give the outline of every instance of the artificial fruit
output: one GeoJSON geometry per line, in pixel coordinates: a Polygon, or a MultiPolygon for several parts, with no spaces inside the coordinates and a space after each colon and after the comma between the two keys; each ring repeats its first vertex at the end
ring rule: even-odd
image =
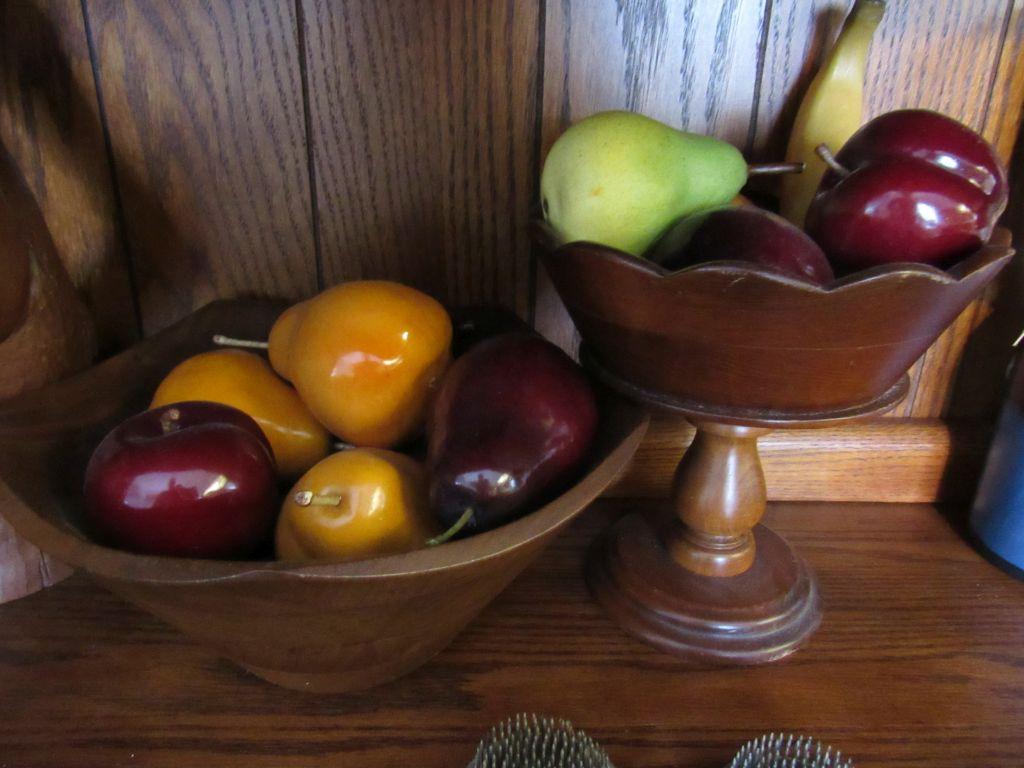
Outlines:
{"type": "Polygon", "coordinates": [[[296,477],[325,456],[330,449],[331,437],[321,424],[316,420],[291,386],[277,377],[266,361],[256,354],[235,349],[222,349],[199,354],[185,360],[172,369],[159,385],[150,404],[150,409],[181,401],[201,400],[221,403],[237,408],[252,417],[266,434],[274,454],[279,472],[286,477],[296,477]]]}
{"type": "Polygon", "coordinates": [[[205,558],[228,558],[252,555],[266,539],[271,529],[276,509],[277,474],[269,444],[256,421],[237,409],[211,402],[181,402],[137,414],[113,429],[97,446],[87,466],[84,489],[87,521],[103,540],[138,553],[205,558]]]}
{"type": "Polygon", "coordinates": [[[737,194],[747,179],[747,164],[734,146],[712,137],[681,131],[643,115],[622,110],[597,113],[575,123],[558,138],[547,155],[541,177],[541,203],[544,217],[562,242],[592,241],[639,256],[677,219],[702,209],[725,204],[737,194]]]}
{"type": "Polygon", "coordinates": [[[449,315],[437,301],[416,289],[395,282],[367,280],[342,283],[286,310],[273,325],[267,342],[234,339],[218,335],[213,338],[218,345],[266,348],[272,367],[284,378],[290,380],[316,419],[346,443],[357,446],[390,448],[413,438],[421,429],[430,396],[451,359],[452,325],[449,315]]]}
{"type": "Polygon", "coordinates": [[[917,262],[944,266],[980,248],[988,239],[1007,202],[1006,175],[992,147],[972,130],[949,117],[926,110],[903,110],[880,115],[859,130],[833,159],[825,146],[819,150],[830,166],[808,211],[806,229],[835,264],[849,271],[895,262],[917,262]]]}
{"type": "Polygon", "coordinates": [[[833,271],[820,247],[809,236],[780,216],[752,206],[731,206],[693,215],[674,225],[646,256],[672,271],[703,262],[723,260],[738,260],[760,265],[780,274],[817,285],[825,285],[834,279],[833,271]]]}
{"type": "Polygon", "coordinates": [[[810,84],[798,110],[790,136],[786,154],[787,159],[805,163],[802,174],[784,176],[781,181],[780,210],[783,216],[798,227],[804,226],[806,213],[827,166],[815,152],[817,146],[823,143],[839,148],[861,125],[865,73],[868,51],[872,37],[884,14],[885,4],[882,0],[857,0],[826,60],[810,84]]]}
{"type": "Polygon", "coordinates": [[[425,547],[429,539],[438,532],[438,527],[427,506],[427,485],[422,466],[409,456],[381,449],[352,449],[333,454],[317,464],[298,480],[284,501],[278,521],[275,537],[276,556],[281,560],[350,560],[409,551],[425,547]]]}
{"type": "Polygon", "coordinates": [[[453,364],[438,393],[428,421],[428,463],[431,507],[449,533],[485,531],[526,512],[529,506],[572,476],[586,455],[596,431],[598,414],[594,393],[579,367],[559,348],[536,335],[515,333],[494,337],[474,346],[453,364]]]}

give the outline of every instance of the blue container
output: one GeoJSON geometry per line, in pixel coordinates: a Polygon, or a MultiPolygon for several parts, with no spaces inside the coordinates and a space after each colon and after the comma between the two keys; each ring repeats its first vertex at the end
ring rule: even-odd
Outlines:
{"type": "Polygon", "coordinates": [[[971,514],[970,526],[980,545],[998,562],[1020,578],[1024,578],[1024,364],[1019,364],[1009,398],[1002,412],[971,514]]]}

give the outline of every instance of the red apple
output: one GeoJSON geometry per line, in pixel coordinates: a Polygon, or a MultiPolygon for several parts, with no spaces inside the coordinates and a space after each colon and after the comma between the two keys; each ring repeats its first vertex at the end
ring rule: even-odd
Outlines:
{"type": "MultiPolygon", "coordinates": [[[[837,156],[837,161],[846,168],[852,170],[893,157],[911,157],[938,167],[964,179],[982,191],[988,197],[990,208],[989,217],[994,220],[1002,213],[1007,203],[1008,185],[1005,170],[993,147],[981,136],[965,125],[950,117],[933,111],[920,109],[906,109],[888,112],[873,119],[860,128],[843,146],[837,156]]],[[[823,178],[820,190],[828,190],[840,181],[840,175],[830,170],[823,178]]]]}
{"type": "Polygon", "coordinates": [[[233,407],[209,402],[184,402],[153,409],[127,419],[108,434],[94,451],[86,470],[85,487],[87,518],[99,537],[115,546],[140,553],[207,558],[231,558],[251,555],[270,533],[277,509],[276,470],[269,443],[254,419],[233,407]]]}
{"type": "Polygon", "coordinates": [[[823,251],[808,235],[780,216],[752,206],[733,206],[696,214],[683,219],[671,228],[645,256],[671,270],[676,270],[699,263],[723,260],[737,260],[757,264],[783,275],[817,285],[826,285],[834,279],[833,271],[823,251]]]}
{"type": "Polygon", "coordinates": [[[982,191],[962,178],[919,160],[911,158],[890,158],[883,164],[864,166],[836,184],[831,190],[816,197],[807,214],[807,230],[836,264],[852,270],[896,262],[914,262],[943,265],[953,262],[979,249],[990,237],[995,222],[987,216],[988,200],[982,191]]]}
{"type": "Polygon", "coordinates": [[[825,175],[807,214],[806,229],[837,267],[853,270],[895,262],[918,262],[945,266],[973,252],[987,241],[1007,201],[1006,175],[992,147],[971,129],[946,116],[926,110],[901,110],[876,117],[852,136],[832,162],[834,167],[825,175]]]}

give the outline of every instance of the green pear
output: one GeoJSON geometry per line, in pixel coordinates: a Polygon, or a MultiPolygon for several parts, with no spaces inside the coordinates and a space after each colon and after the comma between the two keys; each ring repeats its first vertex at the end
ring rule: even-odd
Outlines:
{"type": "Polygon", "coordinates": [[[553,145],[544,164],[541,179],[541,200],[545,218],[562,242],[585,240],[602,244],[640,256],[674,221],[698,211],[730,202],[747,180],[747,164],[738,149],[713,137],[680,131],[643,115],[622,110],[594,114],[572,125],[553,145]]]}

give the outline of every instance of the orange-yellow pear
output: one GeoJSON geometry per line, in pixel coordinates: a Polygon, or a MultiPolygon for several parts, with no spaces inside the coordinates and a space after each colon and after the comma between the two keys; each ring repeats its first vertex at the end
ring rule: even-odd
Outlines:
{"type": "Polygon", "coordinates": [[[279,355],[287,374],[314,416],[344,442],[359,446],[391,448],[415,436],[421,429],[430,398],[450,360],[452,325],[446,310],[434,299],[410,287],[389,281],[354,281],[335,286],[302,304],[292,328],[282,328],[281,336],[290,338],[289,350],[279,355]]]}
{"type": "Polygon", "coordinates": [[[251,416],[265,433],[273,451],[280,475],[291,477],[301,474],[329,453],[331,441],[328,432],[313,416],[293,388],[276,376],[266,360],[256,354],[234,349],[223,349],[199,354],[187,359],[175,367],[158,386],[150,407],[192,400],[212,401],[235,407],[251,416]]]}

